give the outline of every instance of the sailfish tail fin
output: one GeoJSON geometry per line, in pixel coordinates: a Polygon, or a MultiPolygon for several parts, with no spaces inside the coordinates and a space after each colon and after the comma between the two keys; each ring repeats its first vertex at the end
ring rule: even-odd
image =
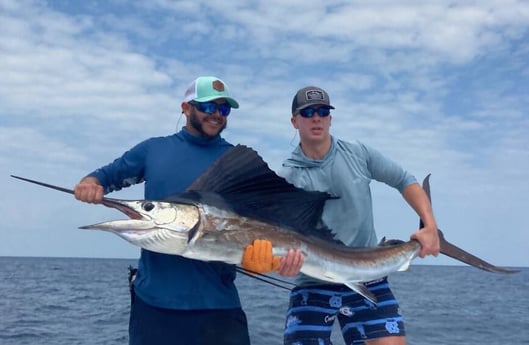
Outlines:
{"type": "MultiPolygon", "coordinates": [[[[520,271],[496,266],[485,261],[447,241],[442,231],[438,228],[438,232],[440,241],[440,253],[467,264],[486,271],[496,273],[515,273],[520,271]]],[[[431,174],[428,174],[423,181],[422,186],[431,203],[431,193],[429,181],[431,174]]],[[[424,223],[420,219],[420,228],[424,228],[424,223]]]]}

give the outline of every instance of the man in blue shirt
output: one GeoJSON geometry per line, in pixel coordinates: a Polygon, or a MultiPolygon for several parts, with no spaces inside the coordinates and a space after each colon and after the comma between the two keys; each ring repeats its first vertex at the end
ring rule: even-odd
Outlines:
{"type": "MultiPolygon", "coordinates": [[[[322,216],[323,224],[332,230],[338,240],[351,247],[372,247],[378,245],[374,227],[371,194],[369,185],[372,180],[382,182],[398,190],[424,223],[424,227],[410,236],[421,243],[422,249],[418,256],[438,255],[440,249],[436,223],[428,197],[412,175],[374,149],[357,141],[347,142],[330,136],[331,114],[332,107],[327,92],[320,88],[309,86],[299,90],[293,98],[291,124],[299,131],[300,143],[284,163],[280,175],[299,188],[326,192],[339,198],[327,201],[322,216]]],[[[296,280],[297,286],[291,294],[284,335],[284,344],[308,345],[329,344],[334,319],[339,321],[346,344],[402,345],[406,343],[404,327],[398,304],[389,287],[387,279],[366,283],[367,288],[379,299],[376,306],[343,285],[334,285],[319,281],[302,274],[296,280]]]]}
{"type": "MultiPolygon", "coordinates": [[[[249,339],[246,316],[242,309],[234,280],[236,275],[235,266],[218,262],[206,262],[188,259],[180,256],[162,254],[142,249],[137,274],[134,281],[129,328],[129,345],[185,344],[202,344],[230,345],[249,344],[249,339]]],[[[99,203],[105,194],[134,184],[145,182],[145,199],[160,200],[183,191],[203,172],[224,153],[233,146],[219,135],[226,126],[231,109],[240,107],[238,102],[231,96],[227,85],[220,79],[210,76],[196,78],[188,87],[181,106],[186,118],[185,127],[175,134],[163,137],[150,138],[136,145],[111,163],[94,171],[80,181],[74,190],[76,199],[91,203],[99,203]]]]}

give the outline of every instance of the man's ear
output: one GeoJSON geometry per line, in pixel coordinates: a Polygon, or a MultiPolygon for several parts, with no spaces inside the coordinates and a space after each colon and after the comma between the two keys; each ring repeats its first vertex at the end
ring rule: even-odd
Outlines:
{"type": "Polygon", "coordinates": [[[298,129],[298,127],[297,120],[295,116],[292,116],[291,118],[291,122],[294,128],[297,129],[298,129]]]}
{"type": "Polygon", "coordinates": [[[182,114],[184,114],[186,116],[188,115],[189,107],[191,106],[190,104],[186,102],[182,102],[181,104],[182,114]]]}

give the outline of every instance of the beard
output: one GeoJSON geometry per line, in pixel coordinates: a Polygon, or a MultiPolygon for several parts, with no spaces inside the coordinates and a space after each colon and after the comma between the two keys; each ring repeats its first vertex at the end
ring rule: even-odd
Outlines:
{"type": "MultiPolygon", "coordinates": [[[[196,131],[200,133],[201,136],[209,138],[212,138],[218,135],[226,128],[227,124],[226,122],[215,135],[211,135],[207,133],[204,131],[202,123],[198,117],[196,113],[196,110],[193,108],[190,113],[189,120],[190,124],[196,131]]],[[[210,116],[212,115],[208,115],[206,116],[210,116]]]]}

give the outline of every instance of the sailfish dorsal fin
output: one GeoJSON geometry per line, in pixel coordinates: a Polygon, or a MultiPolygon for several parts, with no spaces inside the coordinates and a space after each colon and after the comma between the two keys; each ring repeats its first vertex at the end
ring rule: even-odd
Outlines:
{"type": "Polygon", "coordinates": [[[205,203],[209,203],[219,207],[229,209],[243,216],[247,216],[291,228],[306,235],[314,235],[318,237],[332,239],[332,235],[330,230],[318,226],[325,202],[332,197],[328,193],[300,189],[289,183],[270,169],[265,161],[252,149],[243,145],[237,145],[225,153],[191,184],[181,196],[205,203]]]}

